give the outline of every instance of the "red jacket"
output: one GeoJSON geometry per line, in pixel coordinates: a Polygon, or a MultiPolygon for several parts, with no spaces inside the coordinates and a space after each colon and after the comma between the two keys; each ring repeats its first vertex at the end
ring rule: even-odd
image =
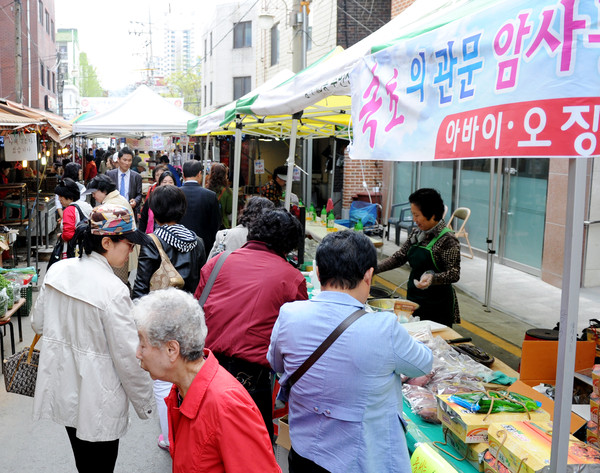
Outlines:
{"type": "Polygon", "coordinates": [[[194,379],[180,407],[178,402],[179,390],[174,384],[169,395],[165,400],[168,410],[170,450],[173,461],[173,473],[222,473],[268,473],[281,471],[276,462],[270,440],[261,415],[253,400],[242,385],[220,365],[210,350],[204,349],[206,361],[194,379]]]}
{"type": "MultiPolygon", "coordinates": [[[[214,352],[270,367],[266,357],[272,330],[282,305],[288,302],[308,299],[306,282],[302,274],[279,255],[268,248],[266,244],[258,241],[249,241],[241,248],[230,254],[221,269],[204,306],[205,315],[208,332],[205,345],[214,352]]],[[[199,284],[194,295],[198,300],[217,260],[215,256],[203,266],[199,284]]]]}
{"type": "Polygon", "coordinates": [[[97,174],[97,170],[96,165],[94,161],[90,161],[86,164],[84,174],[84,179],[86,182],[90,180],[96,176],[97,174]]]}

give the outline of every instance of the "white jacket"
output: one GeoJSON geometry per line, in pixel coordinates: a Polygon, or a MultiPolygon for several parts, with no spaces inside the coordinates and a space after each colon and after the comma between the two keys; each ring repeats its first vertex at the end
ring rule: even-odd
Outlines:
{"type": "Polygon", "coordinates": [[[39,293],[32,315],[32,326],[35,332],[43,336],[37,347],[41,350],[34,402],[34,420],[49,419],[62,425],[77,428],[77,438],[88,441],[109,441],[124,436],[128,426],[128,402],[132,403],[139,417],[145,420],[155,408],[151,380],[147,372],[141,369],[135,355],[138,342],[137,332],[132,315],[133,305],[127,288],[115,275],[104,256],[93,251],[92,255],[58,261],[49,269],[39,293]]]}

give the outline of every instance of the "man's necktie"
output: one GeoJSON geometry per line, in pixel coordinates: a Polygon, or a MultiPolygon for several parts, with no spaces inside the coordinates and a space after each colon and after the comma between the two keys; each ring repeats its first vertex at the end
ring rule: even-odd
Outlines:
{"type": "Polygon", "coordinates": [[[120,187],[120,193],[123,197],[127,198],[127,196],[125,186],[125,178],[126,174],[124,173],[123,172],[121,176],[120,187]]]}

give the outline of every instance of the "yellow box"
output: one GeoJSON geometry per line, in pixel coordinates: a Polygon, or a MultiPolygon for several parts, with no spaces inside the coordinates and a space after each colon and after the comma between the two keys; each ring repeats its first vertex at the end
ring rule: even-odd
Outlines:
{"type": "Polygon", "coordinates": [[[599,412],[600,400],[600,396],[594,393],[593,392],[590,396],[590,420],[597,424],[598,424],[599,412]]]}
{"type": "Polygon", "coordinates": [[[593,393],[600,396],[600,364],[599,366],[598,364],[593,366],[592,377],[593,389],[593,393]]]}
{"type": "Polygon", "coordinates": [[[550,421],[550,414],[541,409],[527,413],[516,413],[502,412],[490,414],[486,419],[486,414],[473,413],[466,409],[448,400],[451,395],[437,395],[437,414],[442,424],[449,428],[463,443],[480,443],[488,441],[488,427],[491,423],[518,421],[530,419],[536,421],[550,421]]]}
{"type": "MultiPolygon", "coordinates": [[[[513,473],[541,473],[547,471],[550,464],[552,441],[552,422],[538,422],[518,421],[516,422],[501,422],[490,425],[488,430],[489,438],[490,452],[513,473]]],[[[567,473],[588,473],[600,471],[600,451],[570,435],[567,473]]]]}
{"type": "Polygon", "coordinates": [[[586,431],[586,442],[594,446],[598,446],[598,425],[592,421],[587,422],[586,431]]]}
{"type": "Polygon", "coordinates": [[[278,419],[279,423],[278,434],[276,441],[276,444],[288,450],[292,449],[291,448],[291,442],[289,432],[288,416],[287,415],[278,419]]]}
{"type": "Polygon", "coordinates": [[[476,469],[481,472],[484,472],[483,457],[489,446],[487,443],[473,443],[467,444],[463,442],[452,432],[448,429],[445,429],[445,436],[447,443],[453,447],[460,455],[465,457],[465,461],[467,461],[476,469]]]}

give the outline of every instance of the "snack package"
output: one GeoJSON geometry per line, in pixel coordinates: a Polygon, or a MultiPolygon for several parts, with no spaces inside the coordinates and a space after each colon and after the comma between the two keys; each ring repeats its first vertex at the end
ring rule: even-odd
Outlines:
{"type": "Polygon", "coordinates": [[[450,396],[449,400],[475,413],[519,412],[534,411],[541,407],[541,403],[520,394],[504,391],[497,392],[491,391],[487,393],[467,393],[457,394],[450,396]]]}
{"type": "Polygon", "coordinates": [[[437,416],[437,401],[435,395],[426,388],[416,385],[407,384],[403,386],[403,396],[409,403],[412,411],[425,421],[430,423],[437,424],[441,423],[437,416]]]}

